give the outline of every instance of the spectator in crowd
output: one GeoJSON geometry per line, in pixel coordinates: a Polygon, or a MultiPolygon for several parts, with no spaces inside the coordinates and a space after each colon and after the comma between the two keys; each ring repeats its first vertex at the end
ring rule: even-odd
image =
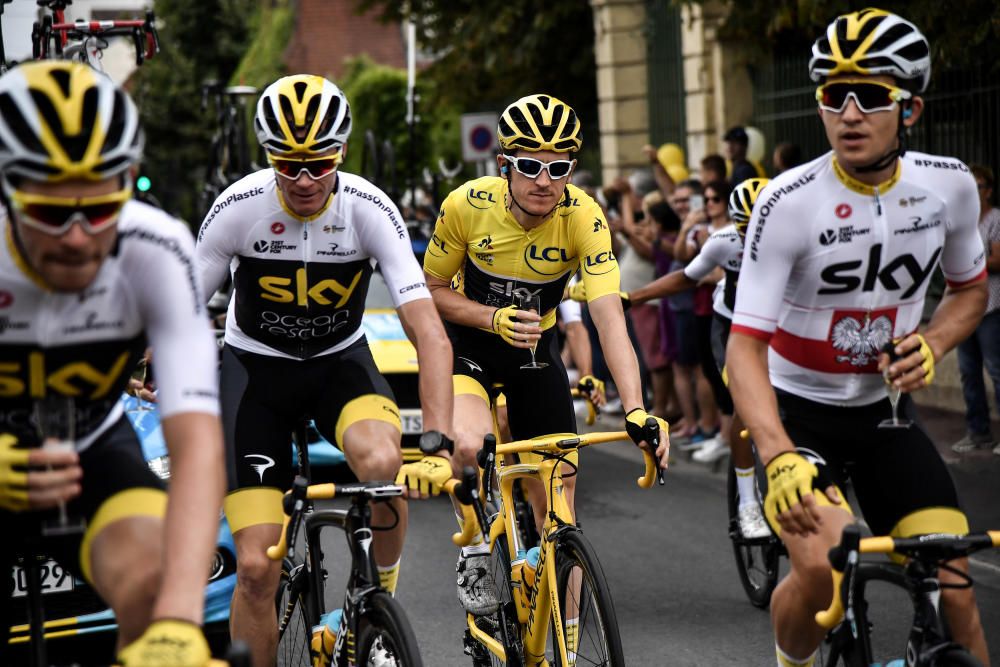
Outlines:
{"type": "MultiPolygon", "coordinates": [[[[747,152],[749,141],[749,137],[744,127],[737,126],[729,129],[723,137],[726,147],[726,152],[732,166],[730,182],[733,187],[749,178],[754,178],[758,176],[756,169],[747,159],[747,152]]],[[[706,179],[702,179],[706,183],[712,182],[706,179]]]]}
{"type": "MultiPolygon", "coordinates": [[[[965,341],[958,346],[958,360],[963,392],[966,406],[966,421],[967,435],[951,446],[953,451],[960,453],[992,447],[994,442],[990,427],[990,414],[987,389],[983,377],[983,366],[993,382],[998,409],[1000,411],[1000,210],[992,205],[996,177],[990,168],[980,165],[970,165],[970,169],[976,180],[980,202],[979,230],[987,253],[988,286],[989,296],[985,315],[974,333],[965,341]]],[[[994,453],[1000,455],[1000,444],[993,449],[994,453]]]]}
{"type": "Polygon", "coordinates": [[[700,163],[700,179],[701,183],[708,183],[726,179],[727,168],[725,159],[721,155],[715,154],[711,154],[704,157],[700,163]]]}
{"type": "MultiPolygon", "coordinates": [[[[665,418],[673,425],[680,417],[688,424],[695,424],[697,420],[693,395],[693,378],[689,371],[685,377],[684,369],[677,363],[678,347],[675,323],[669,297],[659,301],[658,318],[660,341],[660,352],[669,365],[662,374],[653,373],[654,414],[665,418]],[[665,386],[658,386],[657,382],[664,382],[665,386]]],[[[652,252],[656,278],[668,273],[673,262],[673,249],[680,226],[680,219],[670,204],[665,201],[661,193],[650,193],[643,202],[646,218],[650,220],[652,232],[652,252]]],[[[677,186],[676,191],[691,187],[689,181],[677,186]]]]}
{"type": "Polygon", "coordinates": [[[802,164],[803,160],[801,148],[796,144],[789,142],[782,142],[775,146],[772,159],[775,175],[782,172],[802,164]]]}

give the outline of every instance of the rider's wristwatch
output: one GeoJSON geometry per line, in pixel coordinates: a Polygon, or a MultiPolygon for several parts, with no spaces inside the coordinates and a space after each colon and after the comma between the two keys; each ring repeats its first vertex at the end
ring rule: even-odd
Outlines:
{"type": "Polygon", "coordinates": [[[454,453],[454,442],[441,432],[432,430],[422,434],[419,440],[419,448],[422,454],[428,456],[436,454],[442,450],[446,450],[450,455],[454,453]]]}

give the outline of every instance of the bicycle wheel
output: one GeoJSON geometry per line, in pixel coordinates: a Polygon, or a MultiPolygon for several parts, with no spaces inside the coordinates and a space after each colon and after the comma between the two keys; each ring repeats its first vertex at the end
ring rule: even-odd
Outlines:
{"type": "MultiPolygon", "coordinates": [[[[518,620],[513,588],[511,582],[511,562],[506,535],[502,535],[497,538],[491,553],[491,567],[495,593],[499,603],[497,611],[489,615],[477,617],[476,622],[479,628],[494,637],[504,648],[506,655],[506,663],[489,652],[488,662],[483,662],[474,658],[477,667],[482,664],[492,667],[523,667],[523,652],[520,627],[518,620]]],[[[503,520],[499,517],[495,520],[503,520]]]]}
{"type": "Polygon", "coordinates": [[[362,667],[422,667],[422,662],[414,633],[407,617],[400,604],[385,591],[379,590],[371,594],[364,602],[365,608],[359,620],[358,659],[357,666],[362,667]]]}
{"type": "Polygon", "coordinates": [[[621,640],[612,597],[604,574],[594,549],[581,531],[569,530],[560,534],[557,540],[555,560],[557,588],[562,612],[563,635],[567,638],[567,650],[576,652],[575,662],[570,655],[570,665],[563,665],[556,642],[555,628],[552,633],[550,662],[557,667],[581,667],[595,665],[621,667],[625,665],[621,640]]]}
{"type": "Polygon", "coordinates": [[[319,623],[318,618],[314,618],[311,604],[309,604],[308,576],[304,567],[287,558],[283,561],[280,581],[275,600],[279,631],[277,663],[278,667],[311,667],[310,645],[313,627],[319,623]]]}
{"type": "Polygon", "coordinates": [[[777,585],[779,570],[779,561],[781,552],[780,541],[774,536],[750,540],[743,537],[739,529],[737,514],[737,488],[735,470],[730,465],[727,488],[727,499],[730,521],[730,534],[739,577],[743,588],[752,605],[759,608],[768,608],[773,590],[777,585]]]}

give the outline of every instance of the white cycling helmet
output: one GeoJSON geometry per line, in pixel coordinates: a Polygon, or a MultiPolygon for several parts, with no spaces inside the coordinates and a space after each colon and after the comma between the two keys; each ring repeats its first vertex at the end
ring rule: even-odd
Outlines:
{"type": "Polygon", "coordinates": [[[931,63],[929,44],[914,24],[894,14],[880,9],[869,8],[837,17],[828,27],[826,31],[813,45],[809,68],[810,77],[817,82],[834,75],[856,73],[864,75],[886,74],[895,77],[900,84],[918,93],[925,91],[930,79],[931,63]]]}
{"type": "Polygon", "coordinates": [[[127,94],[108,77],[83,64],[66,61],[34,61],[19,65],[0,77],[0,170],[6,178],[17,176],[39,181],[54,182],[75,179],[98,181],[120,174],[140,160],[144,143],[137,110],[127,94]]]}
{"type": "Polygon", "coordinates": [[[254,124],[256,134],[259,142],[270,154],[322,154],[347,142],[351,129],[351,116],[349,104],[343,92],[332,82],[322,77],[313,75],[292,75],[281,78],[269,85],[258,100],[254,124]]]}

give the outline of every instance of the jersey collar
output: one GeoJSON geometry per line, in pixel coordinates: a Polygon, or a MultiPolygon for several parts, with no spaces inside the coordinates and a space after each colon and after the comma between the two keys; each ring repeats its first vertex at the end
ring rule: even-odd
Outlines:
{"type": "Polygon", "coordinates": [[[856,179],[846,172],[837,161],[835,153],[831,157],[834,172],[839,180],[848,188],[853,191],[862,195],[873,196],[877,187],[879,194],[884,194],[890,189],[899,181],[901,174],[901,160],[897,159],[895,169],[892,175],[886,181],[875,186],[871,186],[856,179]]]}
{"type": "MultiPolygon", "coordinates": [[[[310,216],[304,217],[295,213],[291,209],[286,203],[283,196],[280,188],[275,181],[275,189],[279,203],[283,210],[292,218],[300,222],[309,222],[318,218],[326,212],[333,202],[335,196],[339,189],[339,174],[337,174],[334,187],[326,202],[320,210],[310,216]]],[[[279,178],[275,175],[275,179],[279,178]]]]}

